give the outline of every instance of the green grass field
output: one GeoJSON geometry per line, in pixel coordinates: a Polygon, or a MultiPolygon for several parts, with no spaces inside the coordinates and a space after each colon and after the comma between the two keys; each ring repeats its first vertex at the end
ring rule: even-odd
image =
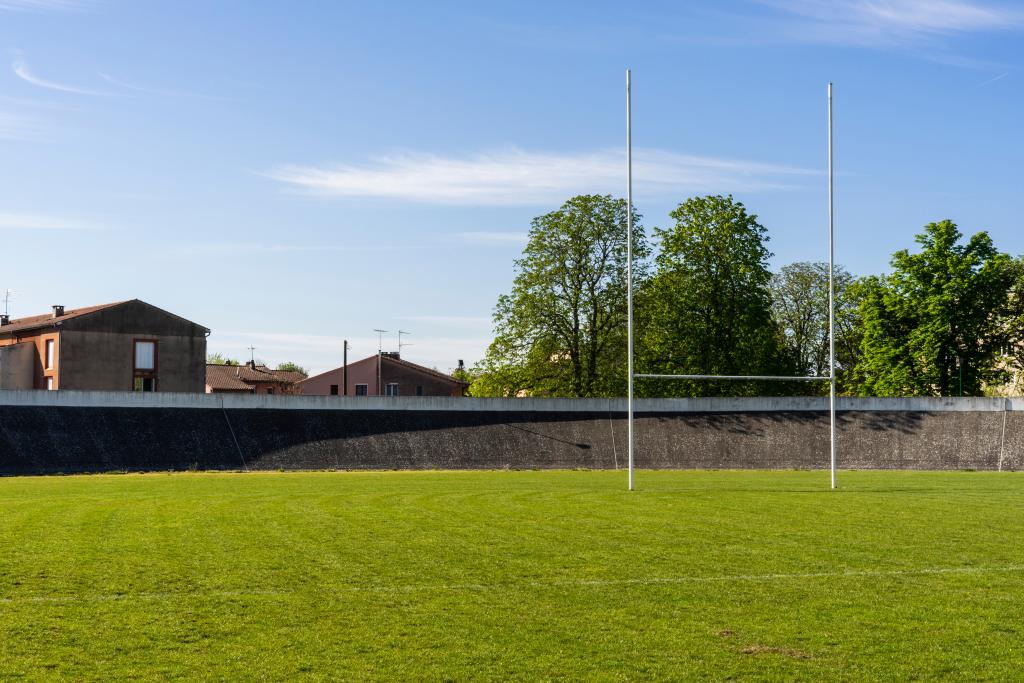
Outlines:
{"type": "Polygon", "coordinates": [[[1024,666],[1024,475],[1009,473],[841,472],[841,491],[827,491],[827,472],[638,472],[638,492],[626,492],[624,472],[508,472],[165,474],[0,479],[0,679],[315,679],[476,680],[486,679],[1019,680],[1024,666]]]}

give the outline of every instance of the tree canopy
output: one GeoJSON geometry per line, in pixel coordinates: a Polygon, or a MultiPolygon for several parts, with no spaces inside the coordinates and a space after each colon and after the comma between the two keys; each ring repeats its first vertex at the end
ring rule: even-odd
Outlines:
{"type": "MultiPolygon", "coordinates": [[[[626,255],[627,203],[607,195],[582,195],[571,198],[557,210],[532,220],[528,243],[515,265],[516,273],[511,292],[500,297],[493,315],[497,334],[477,372],[478,376],[471,389],[472,395],[509,395],[524,394],[576,397],[622,395],[625,385],[626,255]]],[[[639,275],[648,252],[639,214],[633,213],[634,255],[639,275]]]]}
{"type": "MultiPolygon", "coordinates": [[[[828,288],[829,266],[827,262],[798,262],[785,266],[772,276],[771,286],[773,314],[782,331],[784,348],[797,373],[810,376],[828,376],[829,370],[828,288]]],[[[860,356],[861,327],[859,318],[857,292],[853,275],[837,265],[834,269],[835,310],[836,370],[840,390],[848,390],[854,384],[854,371],[860,356]]]]}
{"type": "MultiPolygon", "coordinates": [[[[638,365],[642,372],[660,374],[792,374],[793,368],[782,344],[780,330],[774,319],[771,302],[768,238],[766,229],[732,196],[707,196],[688,199],[669,214],[676,222],[671,228],[654,230],[660,249],[654,261],[655,273],[644,285],[640,299],[638,365]]],[[[723,382],[674,382],[646,381],[646,393],[677,395],[775,393],[779,387],[723,382]]]]}
{"type": "Polygon", "coordinates": [[[1009,256],[996,250],[987,232],[978,232],[963,245],[961,232],[951,220],[928,224],[916,240],[922,249],[916,254],[903,249],[893,254],[891,274],[866,278],[861,285],[860,313],[863,321],[862,357],[858,370],[861,393],[884,396],[980,395],[984,385],[1004,383],[1009,375],[997,359],[1013,341],[1013,288],[1020,276],[1020,265],[1009,256]]]}
{"type": "Polygon", "coordinates": [[[276,369],[279,371],[287,371],[296,372],[308,377],[308,370],[304,367],[290,361],[279,363],[276,369]]]}

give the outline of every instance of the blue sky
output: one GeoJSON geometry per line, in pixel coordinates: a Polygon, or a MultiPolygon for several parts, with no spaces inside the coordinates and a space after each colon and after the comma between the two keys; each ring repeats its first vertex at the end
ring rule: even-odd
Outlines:
{"type": "Polygon", "coordinates": [[[412,331],[404,357],[445,370],[480,358],[490,338],[490,315],[498,294],[508,290],[530,220],[579,192],[624,193],[624,68],[634,69],[635,200],[647,227],[666,226],[670,209],[693,193],[733,193],[758,215],[770,231],[774,265],[825,257],[826,82],[835,81],[837,260],[856,274],[880,272],[928,221],[952,218],[967,232],[987,229],[1005,252],[1024,253],[1019,217],[1024,6],[979,0],[774,0],[746,2],[505,2],[170,2],[114,0],[0,0],[0,43],[8,62],[0,73],[0,287],[13,289],[12,315],[31,315],[59,302],[70,307],[138,297],[212,328],[209,349],[242,358],[251,344],[268,363],[292,360],[318,371],[340,364],[341,339],[351,339],[353,359],[376,352],[375,328],[386,328],[385,349],[394,349],[397,329],[412,331]]]}

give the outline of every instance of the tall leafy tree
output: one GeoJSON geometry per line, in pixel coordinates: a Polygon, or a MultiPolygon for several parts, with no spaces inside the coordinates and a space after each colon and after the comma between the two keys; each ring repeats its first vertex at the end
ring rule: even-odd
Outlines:
{"type": "Polygon", "coordinates": [[[994,393],[1002,395],[1020,396],[1024,390],[1024,257],[1018,257],[1014,262],[1016,281],[1009,297],[1009,311],[1006,317],[1005,328],[1007,339],[998,361],[999,365],[1008,372],[1008,384],[1000,387],[991,387],[994,393]]]}
{"type": "MultiPolygon", "coordinates": [[[[686,200],[670,214],[676,225],[667,229],[654,229],[660,245],[652,278],[643,289],[640,322],[640,367],[644,372],[671,374],[788,374],[792,372],[771,307],[768,232],[742,204],[729,196],[703,196],[686,200]]],[[[764,384],[664,382],[647,382],[647,392],[674,395],[773,393],[793,388],[764,384]]]]}
{"type": "Polygon", "coordinates": [[[860,310],[864,325],[863,354],[858,370],[861,393],[886,396],[979,395],[985,385],[1005,383],[1009,375],[999,360],[1012,341],[1013,289],[1019,276],[1019,268],[1011,257],[997,250],[987,232],[978,232],[963,244],[961,232],[951,220],[928,224],[916,240],[922,249],[916,254],[904,249],[893,254],[891,274],[867,278],[862,286],[860,310]]]}
{"type": "MultiPolygon", "coordinates": [[[[828,287],[829,271],[827,262],[797,262],[786,266],[772,276],[771,287],[773,312],[782,330],[784,346],[798,373],[816,376],[827,376],[829,371],[828,287]]],[[[853,381],[853,371],[859,361],[862,332],[858,309],[857,291],[853,276],[840,266],[834,269],[836,361],[838,381],[841,389],[848,388],[853,381]]]]}
{"type": "MultiPolygon", "coordinates": [[[[471,391],[474,395],[511,395],[522,394],[583,397],[622,394],[625,384],[626,255],[627,203],[607,195],[584,195],[570,198],[560,209],[533,219],[527,246],[515,265],[516,273],[511,293],[500,297],[494,315],[496,334],[471,391]]],[[[640,267],[648,252],[638,213],[633,216],[634,253],[640,267]]]]}

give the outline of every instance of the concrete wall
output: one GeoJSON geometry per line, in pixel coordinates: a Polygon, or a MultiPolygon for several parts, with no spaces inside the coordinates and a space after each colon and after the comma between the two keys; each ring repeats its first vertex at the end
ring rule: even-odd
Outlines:
{"type": "Polygon", "coordinates": [[[0,389],[32,389],[34,385],[34,372],[36,364],[36,348],[32,341],[0,347],[0,389]]]}
{"type": "MultiPolygon", "coordinates": [[[[0,474],[128,470],[217,469],[574,468],[624,468],[626,431],[623,400],[518,399],[281,397],[263,395],[0,391],[0,474]]],[[[828,420],[825,399],[810,398],[645,400],[637,402],[637,465],[642,468],[826,468],[828,463],[828,420]]],[[[1017,399],[841,399],[839,406],[839,461],[842,468],[891,468],[1016,470],[1024,467],[1024,401],[1017,399]]]]}

